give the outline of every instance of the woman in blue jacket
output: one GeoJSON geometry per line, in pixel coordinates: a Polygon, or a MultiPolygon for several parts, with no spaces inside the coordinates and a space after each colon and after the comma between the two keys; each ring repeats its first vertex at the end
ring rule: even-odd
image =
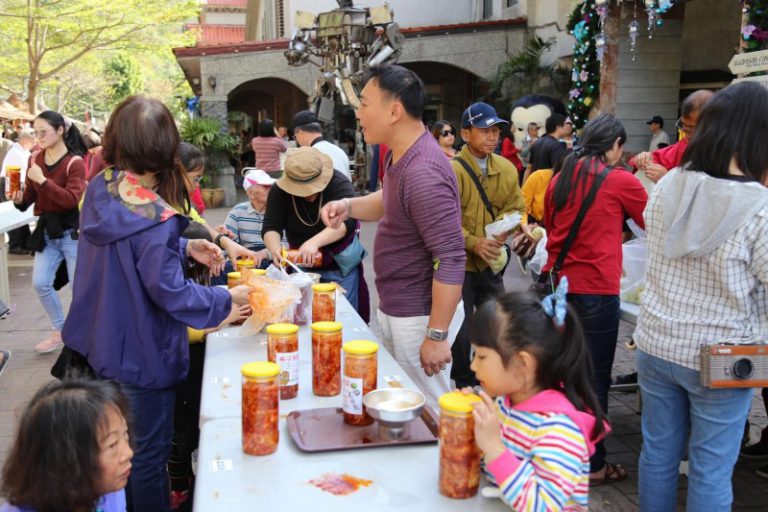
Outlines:
{"type": "Polygon", "coordinates": [[[85,357],[97,376],[117,381],[128,398],[133,418],[134,448],[133,470],[126,491],[129,510],[148,512],[169,510],[169,490],[166,464],[171,448],[174,400],[174,388],[187,374],[189,363],[187,325],[199,329],[217,326],[233,312],[233,303],[247,303],[247,287],[227,289],[199,285],[184,279],[183,267],[190,257],[219,272],[224,262],[220,249],[206,240],[182,240],[181,235],[189,220],[179,213],[189,204],[183,176],[176,163],[180,138],[170,111],[157,100],[134,95],[121,103],[112,114],[104,136],[104,159],[113,165],[90,182],[81,210],[81,232],[71,308],[62,333],[65,346],[85,357]]]}

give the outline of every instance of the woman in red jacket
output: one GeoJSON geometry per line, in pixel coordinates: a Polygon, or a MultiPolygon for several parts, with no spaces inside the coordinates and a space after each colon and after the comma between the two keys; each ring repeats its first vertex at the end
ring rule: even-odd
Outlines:
{"type": "MultiPolygon", "coordinates": [[[[619,292],[622,267],[622,234],[625,217],[633,219],[640,227],[644,227],[643,212],[648,197],[641,183],[629,172],[617,165],[621,159],[626,133],[620,121],[611,115],[603,114],[590,121],[584,128],[581,143],[564,159],[560,172],[552,178],[545,197],[545,224],[548,228],[547,248],[548,260],[541,275],[557,279],[557,275],[550,274],[587,196],[599,180],[593,202],[588,208],[559,272],[559,276],[567,275],[569,284],[568,301],[578,312],[591,354],[593,371],[593,385],[606,415],[607,399],[618,333],[620,306],[619,292]]],[[[627,472],[621,465],[606,463],[605,448],[601,441],[591,459],[590,484],[597,485],[626,479],[627,472]]]]}
{"type": "Polygon", "coordinates": [[[65,260],[70,283],[74,280],[79,224],[78,204],[86,187],[86,167],[82,157],[87,151],[78,128],[57,112],[49,110],[40,114],[33,122],[37,142],[41,150],[32,155],[23,190],[11,196],[16,208],[23,211],[34,203],[34,213],[39,217],[36,228],[29,240],[28,246],[35,251],[33,274],[33,284],[40,300],[51,321],[53,330],[50,336],[35,346],[35,350],[40,353],[51,352],[62,346],[61,330],[64,324],[65,316],[59,297],[53,287],[54,280],[60,264],[65,260]]]}

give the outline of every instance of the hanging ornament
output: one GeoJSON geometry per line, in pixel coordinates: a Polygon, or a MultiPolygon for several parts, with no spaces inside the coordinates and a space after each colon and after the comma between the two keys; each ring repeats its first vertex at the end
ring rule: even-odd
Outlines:
{"type": "Polygon", "coordinates": [[[632,57],[632,61],[635,62],[636,60],[636,48],[640,24],[636,19],[630,22],[629,28],[630,50],[632,57]]]}
{"type": "Polygon", "coordinates": [[[602,64],[603,62],[606,49],[606,38],[601,34],[596,37],[595,42],[597,53],[597,57],[598,61],[602,64]]]}
{"type": "Polygon", "coordinates": [[[646,11],[648,16],[648,35],[649,39],[652,39],[654,30],[656,25],[656,20],[658,16],[658,13],[656,9],[656,0],[645,0],[646,11]]]}

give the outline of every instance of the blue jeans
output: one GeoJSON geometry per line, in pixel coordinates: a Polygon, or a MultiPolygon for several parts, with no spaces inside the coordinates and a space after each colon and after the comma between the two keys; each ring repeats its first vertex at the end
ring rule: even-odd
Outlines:
{"type": "Polygon", "coordinates": [[[731,482],[734,465],[738,457],[742,432],[748,413],[753,393],[753,389],[712,389],[700,385],[700,372],[664,360],[638,350],[636,354],[636,366],[643,399],[642,428],[643,441],[639,465],[639,491],[641,511],[663,512],[676,510],[677,485],[679,465],[688,444],[689,464],[687,495],[687,512],[705,512],[730,511],[733,498],[731,482]]]}
{"type": "Polygon", "coordinates": [[[73,284],[76,263],[77,249],[77,241],[71,238],[71,230],[66,230],[62,238],[56,239],[51,239],[44,233],[45,247],[42,252],[36,252],[34,257],[33,278],[33,285],[43,306],[51,320],[53,329],[60,331],[63,326],[65,318],[61,302],[53,286],[54,281],[57,270],[62,261],[66,260],[69,282],[73,284]]]}
{"type": "MultiPolygon", "coordinates": [[[[579,316],[591,357],[592,367],[592,385],[603,411],[606,416],[608,411],[608,393],[611,383],[611,375],[617,341],[620,315],[620,301],[618,296],[605,295],[569,294],[566,299],[576,310],[579,316]]],[[[590,471],[595,472],[604,468],[606,452],[603,440],[602,441],[595,445],[595,452],[590,459],[590,471]]]]}
{"type": "Polygon", "coordinates": [[[121,383],[121,388],[129,402],[131,414],[131,434],[134,453],[131,472],[126,489],[126,497],[128,505],[128,512],[165,512],[170,510],[170,485],[166,466],[168,462],[172,445],[175,396],[175,387],[160,390],[141,388],[121,383]]]}
{"type": "Polygon", "coordinates": [[[336,282],[343,288],[346,290],[345,296],[355,310],[358,311],[359,279],[359,269],[357,267],[346,276],[343,277],[340,270],[332,270],[320,271],[321,279],[322,282],[336,282]]]}

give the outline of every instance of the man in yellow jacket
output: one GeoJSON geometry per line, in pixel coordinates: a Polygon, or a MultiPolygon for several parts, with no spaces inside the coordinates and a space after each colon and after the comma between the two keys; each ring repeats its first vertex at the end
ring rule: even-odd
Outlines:
{"type": "Polygon", "coordinates": [[[451,376],[459,387],[477,384],[470,368],[470,344],[468,331],[475,308],[493,296],[504,292],[503,271],[495,275],[488,265],[505,250],[504,241],[509,233],[491,239],[485,238],[485,226],[512,212],[524,212],[524,204],[519,185],[517,170],[511,162],[494,152],[500,137],[500,124],[509,124],[498,116],[494,108],[486,103],[475,103],[466,109],[462,116],[461,135],[466,144],[457,156],[451,162],[458,181],[462,219],[462,228],[467,256],[467,261],[462,293],[466,317],[452,348],[453,363],[451,376]]]}

